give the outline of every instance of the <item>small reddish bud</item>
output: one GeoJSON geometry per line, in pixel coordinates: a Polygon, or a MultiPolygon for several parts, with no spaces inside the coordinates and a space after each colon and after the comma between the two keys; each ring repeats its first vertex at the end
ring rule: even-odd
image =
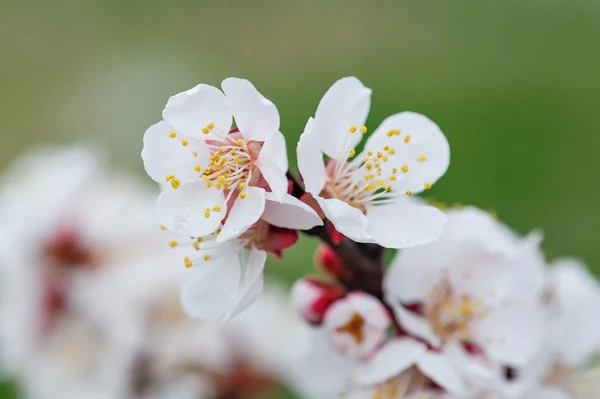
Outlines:
{"type": "Polygon", "coordinates": [[[337,276],[341,273],[342,269],[342,265],[341,261],[335,252],[332,248],[325,244],[320,244],[315,252],[314,259],[314,263],[320,268],[324,271],[335,276],[337,276]]]}
{"type": "Polygon", "coordinates": [[[310,324],[320,324],[323,320],[324,316],[331,304],[346,294],[343,288],[333,283],[325,281],[316,277],[308,276],[297,281],[292,288],[291,299],[292,305],[298,313],[306,319],[310,324]]]}

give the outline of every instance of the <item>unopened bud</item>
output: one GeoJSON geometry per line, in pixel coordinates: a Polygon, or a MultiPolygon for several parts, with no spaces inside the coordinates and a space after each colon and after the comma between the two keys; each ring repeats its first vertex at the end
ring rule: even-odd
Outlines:
{"type": "Polygon", "coordinates": [[[335,276],[339,275],[342,269],[342,265],[341,261],[335,252],[332,248],[325,244],[320,244],[315,252],[314,259],[314,263],[321,269],[326,272],[335,276]]]}
{"type": "Polygon", "coordinates": [[[320,324],[323,320],[324,316],[331,304],[343,296],[345,292],[342,287],[330,282],[325,281],[316,277],[306,277],[297,281],[292,288],[291,297],[292,305],[300,315],[304,317],[310,324],[320,324]]]}

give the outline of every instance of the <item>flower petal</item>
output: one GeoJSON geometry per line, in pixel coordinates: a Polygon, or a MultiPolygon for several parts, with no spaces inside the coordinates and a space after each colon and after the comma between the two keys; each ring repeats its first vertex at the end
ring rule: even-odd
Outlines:
{"type": "Polygon", "coordinates": [[[301,136],[297,146],[297,158],[299,171],[305,185],[306,191],[316,196],[321,192],[327,180],[327,173],[325,168],[325,164],[323,160],[323,154],[320,148],[319,141],[313,129],[314,120],[310,118],[307,123],[304,131],[301,136]]]}
{"type": "Polygon", "coordinates": [[[449,362],[443,354],[431,352],[428,351],[419,359],[418,364],[419,369],[435,383],[450,393],[459,397],[463,397],[465,389],[464,382],[451,362],[449,362]]]}
{"type": "Polygon", "coordinates": [[[392,184],[395,189],[401,192],[408,190],[417,193],[424,190],[426,184],[433,184],[444,175],[449,165],[450,159],[450,150],[448,142],[440,128],[432,121],[423,115],[407,111],[387,117],[365,144],[365,149],[375,152],[383,150],[386,145],[394,149],[395,153],[388,156],[389,161],[381,164],[383,174],[390,174],[393,167],[401,170],[405,164],[408,171],[400,174],[396,182],[392,184]],[[400,130],[401,134],[388,137],[387,133],[392,129],[400,130]],[[410,135],[409,140],[405,139],[410,135]]]}
{"type": "Polygon", "coordinates": [[[285,138],[281,132],[278,131],[265,141],[258,158],[256,164],[274,194],[280,199],[287,193],[288,181],[286,174],[288,169],[288,162],[285,138]]]}
{"type": "Polygon", "coordinates": [[[280,119],[278,111],[275,105],[269,100],[264,97],[248,80],[236,78],[227,78],[222,83],[222,87],[233,113],[238,128],[246,141],[265,141],[274,134],[279,131],[280,119]]]}
{"type": "Polygon", "coordinates": [[[318,137],[322,151],[331,158],[342,161],[347,159],[349,150],[355,147],[362,140],[362,135],[359,129],[366,121],[370,107],[371,90],[367,88],[355,77],[346,77],[335,82],[322,98],[315,114],[313,129],[318,137]],[[350,126],[357,127],[356,132],[350,133],[350,126]]]}
{"type": "Polygon", "coordinates": [[[395,318],[406,331],[419,337],[425,340],[430,344],[436,347],[440,346],[441,343],[439,337],[434,332],[423,318],[405,309],[403,306],[396,303],[389,304],[393,307],[395,318]]]}
{"type": "Polygon", "coordinates": [[[361,385],[371,385],[383,382],[397,375],[406,370],[418,361],[420,357],[424,355],[426,351],[425,345],[411,338],[404,337],[392,339],[376,352],[376,354],[369,360],[357,366],[354,373],[354,378],[357,383],[361,385]]]}
{"type": "Polygon", "coordinates": [[[379,245],[389,248],[406,248],[424,244],[434,241],[441,236],[447,218],[442,211],[432,206],[418,204],[414,200],[401,198],[392,203],[384,205],[368,205],[366,215],[368,222],[368,231],[379,245]]]}
{"type": "Polygon", "coordinates": [[[246,192],[246,197],[242,199],[239,196],[235,201],[227,217],[227,219],[221,231],[217,237],[217,242],[223,242],[237,237],[244,233],[247,229],[259,220],[265,209],[265,190],[258,187],[249,186],[244,192],[246,192]]]}
{"type": "Polygon", "coordinates": [[[199,138],[211,138],[212,134],[204,135],[201,130],[213,122],[214,128],[222,133],[227,134],[231,128],[232,122],[232,117],[228,102],[224,94],[218,88],[208,85],[200,84],[195,87],[186,91],[173,96],[169,99],[162,114],[164,119],[171,125],[175,127],[177,133],[181,132],[186,135],[199,138]]]}
{"type": "Polygon", "coordinates": [[[374,242],[372,236],[368,234],[367,230],[368,220],[364,214],[359,210],[340,200],[335,198],[331,199],[325,199],[315,196],[324,213],[339,232],[353,240],[359,242],[370,243],[374,242]]]}
{"type": "Polygon", "coordinates": [[[224,210],[224,197],[222,192],[214,189],[207,189],[202,182],[188,184],[176,189],[168,187],[163,190],[160,195],[157,202],[158,216],[160,223],[167,228],[173,231],[190,236],[199,237],[213,233],[219,226],[226,213],[213,211],[214,207],[220,207],[224,210]],[[204,215],[207,209],[209,209],[208,218],[204,215]]]}
{"type": "Polygon", "coordinates": [[[308,205],[289,194],[285,194],[282,200],[278,200],[273,193],[267,192],[265,210],[261,218],[274,226],[291,229],[307,230],[313,227],[318,226],[323,224],[323,222],[316,212],[308,205]]]}
{"type": "Polygon", "coordinates": [[[238,314],[258,298],[262,288],[262,272],[267,255],[262,251],[254,251],[241,250],[194,267],[189,270],[182,288],[181,297],[183,307],[186,313],[191,317],[209,320],[226,320],[238,314]]]}
{"type": "Polygon", "coordinates": [[[206,147],[202,145],[197,141],[190,139],[185,147],[179,137],[171,138],[169,135],[173,129],[166,121],[162,121],[147,129],[144,138],[144,146],[142,152],[142,157],[146,171],[153,180],[159,183],[165,184],[167,175],[173,175],[183,184],[199,180],[200,174],[194,169],[195,165],[208,166],[210,154],[206,147]]]}

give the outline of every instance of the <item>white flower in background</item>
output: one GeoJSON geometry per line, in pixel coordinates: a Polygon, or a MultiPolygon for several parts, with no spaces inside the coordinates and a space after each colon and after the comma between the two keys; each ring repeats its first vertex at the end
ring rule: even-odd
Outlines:
{"type": "Polygon", "coordinates": [[[427,350],[424,344],[408,337],[401,337],[390,340],[369,359],[355,367],[353,378],[358,392],[353,397],[390,399],[413,398],[421,398],[420,393],[426,398],[446,398],[442,393],[448,393],[460,398],[465,397],[465,389],[461,375],[444,356],[427,350]],[[433,390],[432,380],[438,388],[433,390]]]}
{"type": "Polygon", "coordinates": [[[380,301],[372,296],[362,292],[353,292],[333,303],[328,309],[324,319],[323,326],[324,331],[331,344],[342,354],[351,358],[364,358],[371,355],[384,341],[387,334],[387,329],[391,326],[390,316],[380,301]]]}
{"type": "Polygon", "coordinates": [[[423,339],[434,347],[443,347],[449,344],[469,345],[496,363],[511,367],[521,367],[530,361],[539,348],[543,330],[544,312],[540,299],[543,288],[543,273],[544,261],[539,248],[540,238],[536,233],[521,239],[488,214],[475,208],[447,211],[448,222],[441,238],[436,242],[403,251],[396,256],[386,274],[384,284],[387,302],[393,307],[397,320],[406,331],[423,339]]]}
{"type": "Polygon", "coordinates": [[[19,378],[26,398],[41,398],[122,397],[128,389],[128,373],[141,334],[131,309],[123,304],[134,300],[139,287],[123,280],[121,271],[142,277],[153,266],[164,265],[162,255],[169,251],[155,251],[162,238],[154,218],[154,195],[138,187],[135,182],[123,175],[105,175],[101,160],[87,149],[76,148],[48,148],[30,152],[8,169],[2,180],[0,188],[0,238],[0,368],[5,373],[19,378]]]}
{"type": "Polygon", "coordinates": [[[597,360],[600,353],[600,321],[598,317],[600,306],[600,285],[579,260],[566,258],[555,261],[548,270],[548,284],[545,298],[550,311],[543,354],[545,361],[545,367],[542,372],[541,382],[546,385],[560,388],[578,398],[597,398],[600,394],[600,365],[597,360]]]}
{"type": "Polygon", "coordinates": [[[355,149],[368,129],[364,126],[369,110],[371,90],[363,86],[359,79],[348,77],[338,81],[329,89],[320,102],[314,118],[309,119],[297,148],[299,170],[304,180],[306,189],[317,201],[325,214],[339,232],[357,242],[374,242],[386,247],[395,248],[410,247],[435,240],[440,236],[445,220],[443,213],[436,208],[411,201],[408,197],[430,188],[445,172],[449,164],[450,151],[447,140],[437,125],[425,116],[410,112],[404,112],[390,116],[376,129],[366,142],[362,153],[358,154],[355,149]],[[325,163],[323,153],[329,158],[325,163]]]}
{"type": "Polygon", "coordinates": [[[161,223],[168,229],[190,236],[201,237],[212,233],[224,224],[216,240],[225,241],[241,235],[260,218],[264,211],[268,193],[278,200],[283,200],[288,188],[286,175],[288,164],[284,137],[279,131],[279,114],[274,104],[260,94],[250,82],[242,79],[228,78],[222,82],[223,92],[212,86],[202,84],[170,98],[163,112],[164,120],[150,127],[145,134],[142,156],[146,170],[152,179],[165,186],[158,200],[158,212],[161,223]],[[237,127],[232,130],[232,114],[237,127]]]}
{"type": "Polygon", "coordinates": [[[281,251],[295,244],[298,238],[297,229],[307,229],[322,224],[322,220],[311,207],[286,193],[280,202],[268,193],[265,208],[259,220],[250,226],[239,236],[224,242],[219,242],[220,230],[207,236],[183,240],[172,241],[171,246],[187,246],[189,253],[184,259],[185,266],[189,268],[182,290],[181,296],[184,308],[191,317],[213,320],[217,319],[225,321],[240,313],[253,303],[261,295],[263,284],[263,271],[268,251],[281,257],[281,251]]]}

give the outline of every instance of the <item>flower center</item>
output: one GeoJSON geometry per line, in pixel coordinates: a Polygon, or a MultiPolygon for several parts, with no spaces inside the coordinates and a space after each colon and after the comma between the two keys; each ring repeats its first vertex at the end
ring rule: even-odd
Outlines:
{"type": "MultiPolygon", "coordinates": [[[[404,164],[398,167],[389,167],[388,162],[397,156],[395,149],[387,144],[382,147],[368,150],[355,159],[356,151],[351,146],[351,141],[347,139],[357,131],[356,126],[351,126],[342,147],[342,153],[337,159],[349,158],[349,161],[338,161],[330,160],[327,164],[328,179],[321,195],[325,198],[337,198],[359,209],[365,214],[367,204],[372,203],[382,204],[393,201],[396,197],[413,194],[410,190],[400,193],[393,190],[395,184],[402,179],[404,174],[409,172],[408,165],[404,164]]],[[[386,135],[389,139],[400,134],[400,130],[390,130],[386,135]]],[[[411,135],[406,135],[404,142],[408,144],[411,135]]],[[[366,133],[366,127],[362,126],[361,131],[366,133]]]]}
{"type": "Polygon", "coordinates": [[[357,344],[361,344],[364,340],[363,325],[364,327],[365,322],[364,318],[358,313],[354,313],[351,319],[344,325],[336,329],[337,332],[350,334],[352,338],[356,341],[357,344]]]}
{"type": "MultiPolygon", "coordinates": [[[[427,386],[428,380],[416,367],[412,367],[397,376],[393,377],[378,385],[372,399],[400,399],[421,391],[427,386]]],[[[429,398],[429,396],[424,395],[423,399],[429,398]]]]}
{"type": "Polygon", "coordinates": [[[469,338],[472,323],[476,320],[485,317],[485,313],[482,308],[480,298],[473,298],[465,294],[459,296],[455,294],[450,282],[445,278],[441,283],[433,287],[428,296],[429,300],[424,309],[424,316],[437,336],[444,342],[454,338],[464,339],[469,338]]]}

